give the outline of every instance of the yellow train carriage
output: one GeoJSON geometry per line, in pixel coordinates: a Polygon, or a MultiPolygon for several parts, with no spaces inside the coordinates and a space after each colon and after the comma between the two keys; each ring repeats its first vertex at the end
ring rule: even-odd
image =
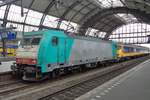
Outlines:
{"type": "MultiPolygon", "coordinates": [[[[16,54],[16,49],[19,47],[15,46],[6,46],[5,49],[5,55],[9,57],[14,57],[16,54]]],[[[3,56],[4,52],[3,53],[3,49],[4,48],[0,47],[0,56],[3,56]]]]}
{"type": "Polygon", "coordinates": [[[120,45],[119,43],[117,53],[118,54],[118,58],[122,58],[129,57],[141,56],[149,53],[149,48],[144,47],[135,45],[126,45],[122,44],[120,45]]]}

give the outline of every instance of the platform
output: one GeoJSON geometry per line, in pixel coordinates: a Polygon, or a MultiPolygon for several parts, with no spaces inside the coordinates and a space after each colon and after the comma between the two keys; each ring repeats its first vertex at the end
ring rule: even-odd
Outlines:
{"type": "Polygon", "coordinates": [[[2,62],[2,65],[0,65],[0,73],[3,72],[11,71],[10,67],[13,63],[15,61],[10,61],[6,62],[2,62]]]}
{"type": "Polygon", "coordinates": [[[10,67],[13,63],[14,61],[15,63],[15,58],[13,57],[0,57],[0,63],[1,61],[2,65],[0,65],[0,73],[3,72],[11,71],[10,67]]]}
{"type": "Polygon", "coordinates": [[[15,57],[0,57],[0,61],[2,62],[15,61],[15,57]]]}
{"type": "Polygon", "coordinates": [[[115,78],[100,86],[87,93],[76,99],[77,100],[150,100],[150,60],[147,60],[136,67],[115,78]]]}

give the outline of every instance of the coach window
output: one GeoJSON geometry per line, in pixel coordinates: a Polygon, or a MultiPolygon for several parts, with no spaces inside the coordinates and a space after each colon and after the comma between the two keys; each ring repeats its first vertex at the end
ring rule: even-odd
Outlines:
{"type": "Polygon", "coordinates": [[[52,39],[52,44],[53,46],[57,46],[58,44],[58,37],[54,36],[52,39]]]}

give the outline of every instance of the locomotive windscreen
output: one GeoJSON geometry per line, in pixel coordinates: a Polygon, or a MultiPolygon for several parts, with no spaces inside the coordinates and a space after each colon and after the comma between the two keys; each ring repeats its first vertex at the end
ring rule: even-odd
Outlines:
{"type": "Polygon", "coordinates": [[[32,45],[39,45],[41,38],[42,37],[37,37],[35,38],[24,38],[24,43],[22,44],[26,46],[29,45],[27,46],[32,45]]]}
{"type": "Polygon", "coordinates": [[[39,45],[41,38],[33,38],[31,42],[31,45],[39,45]]]}
{"type": "Polygon", "coordinates": [[[24,41],[23,45],[30,45],[31,41],[32,38],[24,38],[24,39],[23,43],[24,41]]]}

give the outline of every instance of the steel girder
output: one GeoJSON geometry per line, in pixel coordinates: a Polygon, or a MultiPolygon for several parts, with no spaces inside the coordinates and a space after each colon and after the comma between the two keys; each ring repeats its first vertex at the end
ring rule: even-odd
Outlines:
{"type": "Polygon", "coordinates": [[[8,14],[11,6],[11,4],[10,4],[6,6],[5,15],[4,13],[4,17],[3,20],[4,18],[3,23],[3,27],[6,27],[8,14]]]}
{"type": "Polygon", "coordinates": [[[35,0],[32,0],[32,1],[29,6],[28,11],[25,17],[23,27],[23,33],[24,35],[25,25],[26,21],[28,16],[28,14],[30,10],[30,9],[32,6],[35,0]]]}
{"type": "Polygon", "coordinates": [[[77,13],[80,13],[82,10],[90,5],[91,5],[90,1],[88,4],[84,6],[80,9],[78,10],[80,11],[77,12],[71,17],[70,22],[79,14],[77,13]]]}
{"type": "Polygon", "coordinates": [[[84,21],[86,18],[90,18],[89,17],[93,12],[94,11],[95,11],[100,8],[96,7],[92,9],[80,19],[79,23],[82,24],[83,23],[83,19],[84,21]]]}
{"type": "MultiPolygon", "coordinates": [[[[150,19],[150,15],[145,13],[145,12],[133,9],[132,12],[129,12],[134,15],[138,18],[140,19],[145,23],[150,24],[150,20],[148,19],[150,19]]],[[[114,26],[115,27],[111,27],[113,28],[109,30],[108,33],[107,35],[106,33],[105,39],[108,39],[109,37],[112,33],[112,31],[116,30],[117,28],[123,26],[121,25],[116,27],[114,26]]],[[[124,23],[123,25],[125,25],[124,23]]],[[[127,23],[126,22],[126,24],[127,24],[127,23]]]]}
{"type": "MultiPolygon", "coordinates": [[[[5,20],[8,22],[16,24],[25,25],[35,27],[37,27],[38,29],[39,25],[34,25],[22,22],[20,22],[9,20],[5,20]]],[[[0,21],[4,21],[4,19],[0,18],[0,21]]]]}
{"type": "MultiPolygon", "coordinates": [[[[105,23],[105,21],[103,21],[104,25],[98,30],[103,30],[101,31],[105,30],[105,26],[110,26],[110,29],[111,28],[115,26],[116,27],[122,26],[123,24],[122,23],[118,23],[117,21],[117,23],[115,22],[113,18],[111,19],[109,19],[109,21],[105,23]],[[115,25],[111,24],[111,26],[110,23],[116,23],[115,25]]],[[[106,17],[106,19],[107,19],[107,18],[106,17]]]]}
{"type": "MultiPolygon", "coordinates": [[[[62,22],[70,11],[74,8],[80,4],[82,4],[83,1],[77,1],[75,2],[70,6],[68,8],[63,14],[60,18],[59,22],[58,20],[57,28],[60,28],[62,22]]],[[[88,3],[82,7],[82,8],[77,11],[76,12],[71,18],[72,19],[68,19],[68,21],[73,22],[72,20],[83,10],[86,8],[90,7],[88,6],[90,5],[94,5],[92,2],[87,0],[87,2],[90,2],[88,3]]],[[[91,12],[92,11],[98,8],[97,5],[96,7],[92,9],[90,8],[89,8],[89,12],[85,14],[84,15],[81,19],[79,22],[78,20],[78,24],[81,24],[79,23],[83,21],[82,18],[84,19],[86,15],[87,17],[91,12]]]]}
{"type": "MultiPolygon", "coordinates": [[[[125,7],[116,7],[114,8],[107,8],[100,11],[96,14],[83,23],[79,30],[79,33],[83,33],[80,35],[84,35],[82,34],[87,32],[85,31],[89,28],[87,27],[91,27],[93,26],[102,19],[106,17],[114,14],[123,13],[129,13],[134,15],[138,18],[142,19],[144,22],[148,23],[150,22],[149,17],[150,19],[150,15],[147,14],[143,11],[141,11],[137,9],[133,9],[125,7]]],[[[115,28],[116,30],[116,27],[112,27],[111,29],[106,32],[111,33],[115,28]]],[[[106,34],[105,38],[108,38],[110,34],[106,34]]],[[[123,24],[125,24],[124,22],[123,24]]]]}
{"type": "MultiPolygon", "coordinates": [[[[75,2],[72,4],[70,4],[72,5],[68,7],[68,8],[63,14],[60,18],[60,19],[64,19],[67,14],[80,3],[83,1],[77,1],[75,2]]],[[[57,28],[60,28],[62,21],[63,20],[59,20],[57,26],[57,28]]]]}
{"type": "Polygon", "coordinates": [[[42,28],[42,26],[46,17],[46,16],[51,8],[52,8],[55,3],[55,0],[52,0],[47,7],[43,13],[43,15],[41,19],[40,23],[39,27],[40,25],[39,30],[43,29],[42,28]]]}
{"type": "Polygon", "coordinates": [[[0,5],[0,7],[8,5],[10,5],[16,2],[20,1],[22,0],[14,0],[7,2],[5,2],[5,0],[4,1],[4,3],[0,5]]]}

